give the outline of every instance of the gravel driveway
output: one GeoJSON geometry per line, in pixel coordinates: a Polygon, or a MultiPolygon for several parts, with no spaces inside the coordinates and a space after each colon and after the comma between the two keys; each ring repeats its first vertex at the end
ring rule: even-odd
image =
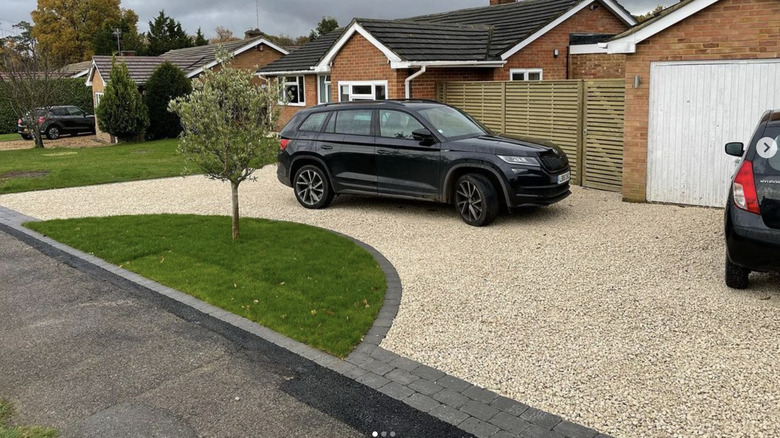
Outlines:
{"type": "MultiPolygon", "coordinates": [[[[556,206],[500,218],[489,228],[471,228],[462,223],[448,206],[353,197],[338,198],[327,211],[307,211],[297,204],[291,190],[277,183],[273,165],[258,172],[259,181],[241,186],[243,215],[308,223],[348,234],[378,248],[397,268],[405,288],[400,312],[383,347],[553,413],[619,437],[736,436],[780,436],[780,340],[780,275],[753,275],[751,290],[738,292],[723,286],[722,210],[658,205],[622,203],[618,194],[575,188],[573,196],[556,206]]],[[[120,214],[161,213],[229,214],[230,186],[197,176],[0,196],[0,204],[41,219],[120,214]]]]}

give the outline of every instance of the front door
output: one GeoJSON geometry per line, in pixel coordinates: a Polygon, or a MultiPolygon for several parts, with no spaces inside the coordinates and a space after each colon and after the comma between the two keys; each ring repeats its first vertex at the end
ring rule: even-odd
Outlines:
{"type": "Polygon", "coordinates": [[[434,199],[439,195],[439,182],[440,150],[438,144],[426,146],[413,139],[412,133],[416,130],[425,128],[422,124],[410,114],[402,111],[381,109],[378,113],[378,130],[376,140],[378,180],[378,190],[380,194],[420,197],[434,199]]]}

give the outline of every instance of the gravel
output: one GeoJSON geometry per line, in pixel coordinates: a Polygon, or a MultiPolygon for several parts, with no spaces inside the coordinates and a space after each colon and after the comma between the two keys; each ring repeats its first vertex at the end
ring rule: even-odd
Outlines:
{"type": "MultiPolygon", "coordinates": [[[[277,183],[273,165],[258,172],[258,180],[241,186],[242,215],[308,223],[346,233],[375,247],[395,265],[403,282],[403,297],[399,314],[382,346],[395,352],[566,419],[618,437],[742,436],[759,437],[780,436],[777,407],[780,403],[780,275],[753,273],[749,291],[729,290],[723,283],[722,210],[621,202],[619,194],[575,188],[571,197],[555,206],[500,217],[492,227],[474,228],[461,223],[450,206],[356,197],[339,197],[328,210],[310,211],[298,206],[291,189],[277,183]]],[[[124,214],[161,213],[229,214],[230,186],[197,176],[0,196],[0,204],[41,219],[124,214]]]]}
{"type": "MultiPolygon", "coordinates": [[[[75,136],[63,136],[56,140],[50,140],[44,137],[44,148],[73,148],[96,147],[109,145],[107,143],[97,139],[96,135],[77,135],[75,136]]],[[[7,150],[29,149],[34,148],[34,140],[23,140],[20,136],[18,140],[13,140],[0,142],[0,151],[7,150]]]]}

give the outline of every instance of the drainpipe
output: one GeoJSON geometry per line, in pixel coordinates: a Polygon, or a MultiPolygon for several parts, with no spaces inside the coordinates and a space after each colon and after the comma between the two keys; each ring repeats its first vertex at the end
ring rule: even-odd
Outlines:
{"type": "Polygon", "coordinates": [[[411,81],[425,73],[428,67],[423,65],[418,72],[415,73],[408,77],[405,81],[405,98],[410,100],[411,96],[411,81]]]}

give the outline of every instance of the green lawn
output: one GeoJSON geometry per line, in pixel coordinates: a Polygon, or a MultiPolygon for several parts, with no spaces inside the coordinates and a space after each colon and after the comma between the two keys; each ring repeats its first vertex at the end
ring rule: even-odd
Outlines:
{"type": "Polygon", "coordinates": [[[178,176],[185,173],[185,159],[176,151],[178,139],[170,139],[142,143],[128,144],[91,148],[63,148],[12,150],[0,152],[0,194],[58,188],[178,176]]]}
{"type": "Polygon", "coordinates": [[[7,134],[0,134],[0,142],[15,140],[20,140],[22,139],[20,135],[16,133],[11,133],[7,134]]]}
{"type": "Polygon", "coordinates": [[[349,240],[321,229],[299,224],[246,218],[241,220],[241,239],[234,243],[231,237],[231,217],[172,215],[147,215],[63,220],[28,223],[27,227],[170,287],[184,292],[288,336],[339,357],[347,356],[370,328],[383,302],[386,284],[383,272],[369,253],[349,240]]]}
{"type": "Polygon", "coordinates": [[[0,438],[55,438],[60,435],[57,430],[36,426],[27,426],[11,427],[7,425],[8,421],[15,413],[13,405],[6,400],[0,399],[0,438]]]}

